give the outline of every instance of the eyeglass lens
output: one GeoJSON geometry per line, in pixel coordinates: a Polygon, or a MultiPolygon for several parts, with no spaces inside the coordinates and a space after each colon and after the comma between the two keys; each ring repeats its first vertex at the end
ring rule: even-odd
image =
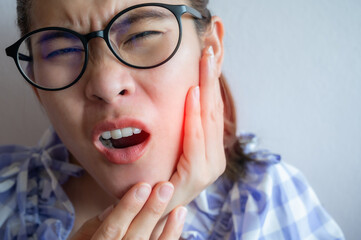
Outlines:
{"type": "MultiPolygon", "coordinates": [[[[131,66],[140,67],[150,67],[158,65],[167,60],[173,53],[177,46],[180,34],[180,31],[177,19],[172,12],[165,8],[156,6],[145,6],[133,9],[119,16],[112,24],[109,29],[109,42],[114,54],[131,66]]],[[[19,64],[22,70],[31,81],[42,87],[55,89],[64,87],[70,84],[77,79],[82,72],[85,64],[85,48],[83,43],[78,36],[64,30],[45,30],[31,35],[21,43],[18,54],[19,64]]]]}

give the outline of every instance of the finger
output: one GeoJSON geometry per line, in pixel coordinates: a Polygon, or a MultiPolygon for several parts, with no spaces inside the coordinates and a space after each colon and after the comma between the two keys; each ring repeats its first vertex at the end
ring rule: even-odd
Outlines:
{"type": "Polygon", "coordinates": [[[172,240],[172,239],[176,240],[180,239],[180,238],[184,224],[186,217],[187,213],[187,209],[184,207],[178,207],[169,214],[167,222],[161,235],[160,234],[159,240],[172,240]]]}
{"type": "MultiPolygon", "coordinates": [[[[204,135],[202,124],[201,115],[200,116],[201,111],[200,102],[200,89],[197,85],[197,87],[192,87],[188,93],[186,101],[185,117],[184,124],[183,156],[188,164],[191,161],[204,159],[205,154],[204,135]]],[[[192,162],[192,163],[195,168],[198,167],[196,162],[192,162]]],[[[190,166],[184,166],[187,168],[190,166]]]]}
{"type": "Polygon", "coordinates": [[[129,227],[133,220],[141,210],[148,198],[151,192],[151,186],[145,183],[141,183],[136,185],[127,192],[105,220],[103,222],[96,232],[92,239],[103,240],[120,239],[124,237],[129,227]]]}
{"type": "Polygon", "coordinates": [[[212,46],[207,49],[208,50],[204,50],[200,63],[200,90],[201,88],[200,96],[202,124],[204,130],[205,140],[205,144],[207,160],[212,160],[219,159],[219,154],[221,146],[223,149],[223,132],[224,128],[223,115],[223,103],[221,94],[220,89],[219,79],[216,73],[216,66],[215,59],[212,46]]]}
{"type": "Polygon", "coordinates": [[[211,45],[208,49],[204,50],[200,63],[200,95],[201,111],[204,130],[208,134],[220,132],[220,129],[211,129],[214,124],[219,124],[223,118],[223,103],[221,95],[220,88],[219,79],[216,73],[216,68],[215,59],[212,46],[211,45]]]}
{"type": "Polygon", "coordinates": [[[124,238],[131,239],[149,239],[152,233],[160,218],[162,217],[163,213],[171,198],[173,196],[174,188],[172,184],[168,182],[164,182],[156,185],[153,190],[147,202],[131,224],[124,238]]]}
{"type": "Polygon", "coordinates": [[[204,167],[205,151],[204,137],[200,112],[200,99],[199,86],[190,89],[187,95],[185,106],[184,134],[183,145],[183,152],[178,162],[176,171],[172,176],[170,180],[173,184],[175,188],[175,193],[165,212],[167,214],[177,206],[181,204],[186,205],[199,193],[200,189],[205,186],[196,179],[205,175],[201,172],[207,169],[204,167]],[[184,192],[192,193],[185,196],[184,192]],[[179,199],[182,199],[181,203],[179,199]]]}
{"type": "Polygon", "coordinates": [[[202,109],[209,109],[215,106],[211,103],[217,102],[222,99],[220,93],[219,78],[217,74],[217,69],[216,62],[212,46],[211,46],[203,50],[202,56],[200,62],[200,77],[201,99],[201,105],[202,109]]]}

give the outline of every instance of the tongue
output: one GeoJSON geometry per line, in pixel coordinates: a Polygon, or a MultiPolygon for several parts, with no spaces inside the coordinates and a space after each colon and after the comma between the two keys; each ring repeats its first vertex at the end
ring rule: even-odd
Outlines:
{"type": "Polygon", "coordinates": [[[149,134],[143,131],[139,134],[135,134],[129,137],[125,137],[117,140],[113,139],[111,141],[114,148],[126,148],[134,146],[139,144],[145,141],[149,136],[149,134]]]}

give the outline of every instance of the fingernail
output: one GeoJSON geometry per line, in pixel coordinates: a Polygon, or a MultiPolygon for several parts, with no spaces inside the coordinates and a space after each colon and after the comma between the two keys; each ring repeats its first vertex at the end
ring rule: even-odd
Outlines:
{"type": "Polygon", "coordinates": [[[212,57],[214,57],[214,51],[213,46],[209,46],[207,50],[209,55],[212,57]]]}
{"type": "Polygon", "coordinates": [[[100,221],[104,221],[109,215],[112,211],[114,207],[112,204],[111,206],[110,206],[103,211],[99,216],[98,214],[98,218],[100,221]]]}
{"type": "Polygon", "coordinates": [[[146,184],[142,184],[136,191],[135,196],[139,201],[146,201],[148,198],[151,192],[151,188],[150,185],[146,184]]]}
{"type": "Polygon", "coordinates": [[[169,183],[164,183],[158,190],[158,196],[160,201],[165,202],[169,201],[173,193],[174,187],[169,183]]]}
{"type": "Polygon", "coordinates": [[[194,88],[193,93],[194,99],[195,101],[199,101],[200,97],[200,91],[199,86],[198,86],[194,88]]]}
{"type": "Polygon", "coordinates": [[[212,46],[210,46],[207,51],[208,51],[209,57],[208,59],[209,65],[211,68],[214,66],[214,60],[215,62],[214,57],[214,51],[212,46]]]}
{"type": "Polygon", "coordinates": [[[177,218],[180,223],[183,223],[184,222],[187,215],[188,211],[185,207],[180,207],[177,212],[177,218]]]}

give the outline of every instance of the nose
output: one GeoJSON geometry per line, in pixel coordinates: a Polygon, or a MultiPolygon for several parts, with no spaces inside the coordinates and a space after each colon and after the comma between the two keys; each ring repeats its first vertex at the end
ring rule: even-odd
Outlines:
{"type": "Polygon", "coordinates": [[[112,55],[108,49],[102,48],[105,44],[100,47],[99,45],[92,49],[98,49],[89,53],[90,55],[87,68],[84,76],[86,83],[85,90],[85,94],[88,99],[92,101],[101,101],[110,104],[125,96],[130,95],[135,92],[135,83],[130,73],[131,71],[130,67],[125,66],[112,55]]]}

